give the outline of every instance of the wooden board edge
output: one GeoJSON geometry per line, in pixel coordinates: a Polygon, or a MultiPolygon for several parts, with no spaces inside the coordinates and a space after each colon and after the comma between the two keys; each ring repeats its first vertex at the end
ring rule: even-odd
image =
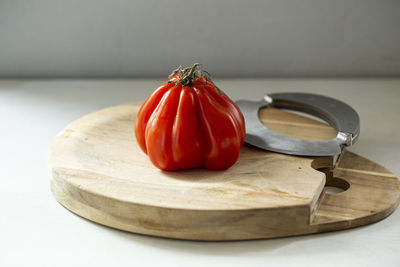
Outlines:
{"type": "MultiPolygon", "coordinates": [[[[110,227],[125,231],[147,235],[186,240],[211,241],[246,240],[276,238],[334,231],[352,228],[377,222],[389,216],[400,203],[400,182],[395,183],[399,186],[394,192],[398,192],[396,201],[387,207],[372,214],[349,220],[323,221],[315,221],[304,224],[309,219],[308,206],[303,209],[284,209],[277,214],[272,210],[249,210],[241,212],[234,210],[223,212],[217,210],[213,211],[186,210],[184,215],[180,214],[178,210],[156,207],[141,206],[133,207],[130,213],[132,217],[128,218],[119,216],[101,208],[101,203],[90,205],[91,201],[87,202],[84,198],[91,197],[79,191],[80,197],[71,196],[78,193],[69,191],[67,186],[59,186],[51,173],[50,179],[52,192],[58,202],[74,213],[91,221],[110,227]],[[290,218],[285,222],[272,221],[271,218],[280,218],[290,218]],[[227,222],[225,228],[220,225],[221,219],[227,222]],[[147,217],[135,217],[135,214],[147,214],[147,217]],[[207,220],[219,222],[218,224],[210,224],[207,220]],[[176,224],[177,218],[182,216],[180,222],[176,224]],[[158,224],[162,220],[166,225],[158,224]],[[203,218],[199,223],[198,218],[203,218]]],[[[330,196],[323,193],[315,216],[320,216],[321,208],[328,206],[325,202],[330,196]]],[[[111,207],[119,204],[110,203],[111,207]]]]}

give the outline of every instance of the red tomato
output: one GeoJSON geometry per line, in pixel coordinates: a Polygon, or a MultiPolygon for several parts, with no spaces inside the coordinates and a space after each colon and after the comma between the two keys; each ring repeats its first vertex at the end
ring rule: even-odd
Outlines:
{"type": "Polygon", "coordinates": [[[167,83],[160,86],[152,93],[139,110],[135,124],[135,133],[138,143],[143,151],[148,154],[149,158],[156,167],[168,171],[201,167],[215,170],[228,168],[236,162],[245,137],[245,126],[244,117],[234,102],[218,88],[214,84],[210,79],[208,73],[200,69],[199,64],[195,64],[192,68],[178,69],[171,74],[167,83]]]}

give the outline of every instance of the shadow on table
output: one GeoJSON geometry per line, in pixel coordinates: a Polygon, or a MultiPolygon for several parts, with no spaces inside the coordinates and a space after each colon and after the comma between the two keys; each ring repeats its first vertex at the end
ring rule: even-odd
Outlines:
{"type": "MultiPolygon", "coordinates": [[[[193,254],[208,255],[240,255],[261,252],[272,252],[291,245],[298,242],[318,241],[316,240],[326,239],[325,242],[329,242],[329,239],[337,238],[344,235],[348,235],[351,232],[356,232],[374,225],[368,225],[361,227],[333,232],[315,234],[298,236],[255,240],[233,241],[198,241],[182,240],[158,237],[132,233],[97,224],[93,224],[99,227],[106,229],[122,239],[126,239],[135,243],[139,243],[153,248],[193,254]]],[[[332,246],[320,247],[319,250],[322,253],[332,251],[332,246]]]]}

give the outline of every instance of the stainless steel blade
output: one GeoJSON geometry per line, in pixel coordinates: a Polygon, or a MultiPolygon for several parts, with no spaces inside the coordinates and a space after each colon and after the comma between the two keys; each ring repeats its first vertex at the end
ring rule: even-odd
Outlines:
{"type": "Polygon", "coordinates": [[[258,102],[242,100],[236,102],[244,115],[246,126],[246,143],[250,144],[257,147],[271,151],[287,154],[309,156],[333,156],[341,153],[342,145],[351,145],[358,139],[360,122],[357,112],[348,105],[338,100],[332,98],[314,94],[296,93],[280,93],[278,94],[271,94],[265,97],[264,100],[258,102]],[[338,131],[338,135],[333,139],[326,141],[314,141],[294,138],[280,134],[269,129],[259,120],[258,113],[260,109],[268,106],[282,107],[290,109],[301,111],[317,116],[325,120],[329,123],[338,131]]]}

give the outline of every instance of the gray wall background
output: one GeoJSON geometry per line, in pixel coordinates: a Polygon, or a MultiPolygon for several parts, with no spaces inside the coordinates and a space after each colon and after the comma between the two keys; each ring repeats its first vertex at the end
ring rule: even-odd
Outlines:
{"type": "Polygon", "coordinates": [[[303,76],[311,77],[332,76],[400,76],[400,1],[380,0],[263,0],[232,1],[226,0],[170,0],[166,1],[142,0],[0,0],[0,77],[165,77],[178,65],[189,65],[199,61],[216,77],[280,77],[303,76]]]}

